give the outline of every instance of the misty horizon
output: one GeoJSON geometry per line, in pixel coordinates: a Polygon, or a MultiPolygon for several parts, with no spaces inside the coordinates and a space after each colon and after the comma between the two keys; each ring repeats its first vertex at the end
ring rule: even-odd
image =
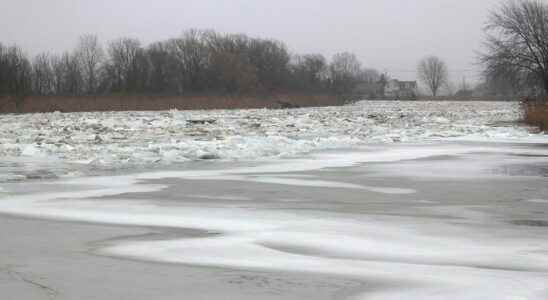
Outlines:
{"type": "Polygon", "coordinates": [[[447,62],[451,81],[458,83],[464,78],[470,83],[479,80],[479,69],[476,63],[476,52],[480,50],[483,36],[482,29],[490,9],[499,1],[422,1],[414,3],[393,0],[380,3],[364,3],[360,1],[346,1],[337,5],[321,1],[301,1],[294,3],[283,1],[272,3],[239,0],[228,3],[220,3],[164,0],[159,3],[120,1],[114,4],[103,1],[92,2],[55,0],[55,4],[29,0],[24,0],[16,3],[0,4],[0,17],[8,23],[19,25],[0,28],[3,44],[18,44],[31,56],[42,52],[60,52],[74,48],[80,35],[88,33],[96,34],[104,46],[108,41],[121,37],[131,37],[140,39],[144,45],[178,36],[185,30],[190,28],[209,29],[227,33],[242,33],[255,37],[275,39],[284,42],[292,53],[320,53],[329,58],[337,52],[354,52],[366,67],[377,69],[401,80],[415,80],[417,61],[428,55],[437,55],[447,62]]]}

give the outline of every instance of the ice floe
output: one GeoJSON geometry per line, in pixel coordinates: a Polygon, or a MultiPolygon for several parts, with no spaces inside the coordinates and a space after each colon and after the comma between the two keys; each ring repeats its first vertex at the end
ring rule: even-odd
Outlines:
{"type": "Polygon", "coordinates": [[[295,157],[319,150],[352,148],[374,143],[418,142],[440,140],[526,141],[541,142],[546,140],[543,136],[529,133],[527,129],[514,123],[521,115],[518,103],[510,102],[411,102],[389,101],[363,101],[352,105],[333,107],[274,110],[261,109],[246,110],[131,112],[50,113],[17,115],[13,114],[0,115],[0,156],[5,161],[32,158],[47,164],[54,160],[65,167],[58,168],[61,175],[82,170],[108,168],[129,168],[137,166],[166,166],[176,163],[203,159],[248,160],[295,157]]]}

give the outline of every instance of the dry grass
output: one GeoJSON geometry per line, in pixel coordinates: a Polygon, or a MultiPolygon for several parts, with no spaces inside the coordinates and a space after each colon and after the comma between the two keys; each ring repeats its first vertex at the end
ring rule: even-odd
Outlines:
{"type": "Polygon", "coordinates": [[[524,116],[524,120],[527,124],[539,127],[542,131],[548,130],[548,102],[530,102],[528,103],[524,103],[524,109],[525,113],[524,116]]]}
{"type": "Polygon", "coordinates": [[[268,96],[237,96],[233,97],[227,96],[154,96],[80,96],[76,97],[64,96],[32,96],[25,98],[19,109],[15,106],[16,100],[12,97],[0,97],[0,113],[10,113],[21,112],[26,113],[59,111],[64,112],[109,111],[167,110],[172,109],[186,110],[209,109],[276,108],[320,106],[326,106],[343,104],[340,98],[330,95],[277,94],[268,96]]]}

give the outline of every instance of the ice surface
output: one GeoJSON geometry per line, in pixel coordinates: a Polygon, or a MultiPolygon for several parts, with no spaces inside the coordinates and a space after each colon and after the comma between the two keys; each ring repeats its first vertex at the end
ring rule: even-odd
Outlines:
{"type": "MultiPolygon", "coordinates": [[[[166,166],[175,163],[201,159],[254,160],[268,158],[293,157],[319,150],[351,148],[374,143],[392,143],[460,139],[482,140],[529,141],[539,142],[547,140],[541,135],[532,135],[524,128],[512,123],[520,118],[519,104],[511,102],[411,102],[389,101],[364,101],[352,105],[337,107],[309,108],[286,110],[238,110],[134,112],[56,113],[0,116],[0,156],[3,161],[19,162],[30,159],[57,166],[55,174],[59,176],[103,168],[112,169],[129,168],[137,166],[166,166]],[[188,121],[208,119],[216,122],[203,124],[188,121]]],[[[7,174],[0,181],[19,179],[0,165],[0,173],[7,174]]],[[[27,173],[19,174],[24,180],[27,173]]]]}
{"type": "MultiPolygon", "coordinates": [[[[489,142],[546,143],[546,136],[532,134],[514,123],[520,115],[517,103],[481,102],[361,102],[350,106],[288,110],[129,112],[103,113],[11,115],[0,116],[0,212],[31,217],[126,225],[200,229],[217,233],[204,238],[166,240],[110,242],[107,248],[100,249],[101,254],[164,262],[253,270],[316,273],[381,283],[381,287],[355,299],[547,299],[548,242],[542,229],[524,231],[503,220],[493,219],[488,226],[477,226],[492,217],[485,212],[458,205],[442,206],[443,199],[421,199],[420,183],[415,189],[364,182],[343,182],[314,171],[327,168],[350,167],[366,163],[367,171],[381,178],[408,176],[416,180],[480,178],[505,179],[510,174],[492,172],[507,165],[547,164],[548,148],[531,145],[518,146],[489,142]],[[243,184],[257,183],[309,189],[331,188],[344,193],[401,198],[401,203],[414,202],[437,207],[429,210],[437,219],[392,214],[341,213],[322,208],[301,210],[279,207],[272,209],[252,205],[262,200],[236,194],[217,196],[190,191],[180,196],[211,201],[216,205],[203,206],[199,203],[171,202],[126,195],[162,191],[169,185],[150,180],[167,179],[233,181],[243,184]],[[255,162],[208,167],[197,170],[178,168],[118,175],[71,178],[95,168],[119,169],[140,166],[166,166],[173,163],[212,158],[255,162]],[[57,179],[53,181],[5,183],[36,178],[57,179]],[[196,124],[187,120],[214,119],[215,123],[196,124]],[[18,186],[26,191],[20,195],[11,189],[18,186]],[[33,192],[33,184],[49,187],[33,192]],[[454,140],[483,142],[461,143],[454,140]],[[238,201],[248,201],[240,207],[238,201]]],[[[546,203],[542,195],[533,195],[521,204],[538,207],[546,203]]],[[[281,204],[301,201],[296,193],[295,199],[278,199],[281,204]]],[[[534,174],[522,180],[542,180],[542,175],[534,174]]]]}
{"type": "MultiPolygon", "coordinates": [[[[157,190],[163,187],[134,184],[129,176],[116,178],[96,178],[91,183],[111,186],[94,191],[57,193],[15,197],[0,202],[0,211],[39,217],[114,224],[187,228],[194,228],[225,233],[211,238],[152,241],[125,241],[101,250],[103,254],[164,262],[255,270],[320,273],[366,281],[385,282],[393,287],[367,295],[364,299],[402,299],[439,299],[440,295],[445,299],[481,299],[488,296],[498,299],[544,299],[546,287],[545,273],[548,269],[548,257],[539,250],[548,248],[548,242],[524,235],[516,238],[515,234],[493,236],[489,228],[476,227],[465,234],[453,234],[464,229],[460,226],[433,220],[392,217],[381,219],[365,215],[279,211],[250,209],[156,205],[154,200],[115,200],[104,201],[74,200],[95,196],[123,194],[126,189],[139,192],[157,190]]],[[[451,209],[461,218],[470,218],[466,213],[460,213],[456,206],[451,209]]],[[[80,180],[72,180],[73,184],[85,183],[80,180]]]]}
{"type": "MultiPolygon", "coordinates": [[[[545,299],[547,294],[548,242],[543,235],[514,228],[502,221],[493,220],[490,226],[476,226],[478,220],[490,219],[488,214],[461,206],[439,207],[435,215],[453,217],[447,221],[442,218],[418,218],[393,215],[371,215],[357,212],[339,213],[327,210],[262,209],[258,207],[247,208],[230,205],[204,206],[194,203],[187,204],[165,203],[154,199],[123,197],[127,193],[146,193],[166,189],[165,185],[147,182],[154,179],[176,178],[187,180],[223,180],[308,187],[345,189],[349,193],[361,193],[365,190],[396,195],[406,200],[414,190],[384,186],[374,187],[328,180],[313,172],[307,175],[291,173],[355,165],[359,163],[379,164],[390,170],[391,164],[414,163],[416,159],[430,158],[431,165],[438,165],[432,158],[446,155],[464,157],[460,165],[478,164],[467,155],[484,152],[485,165],[494,166],[507,163],[499,154],[536,163],[535,155],[546,158],[548,150],[544,147],[435,144],[387,146],[374,145],[355,151],[342,151],[311,154],[305,158],[272,160],[251,166],[194,170],[160,171],[124,175],[61,179],[57,181],[42,183],[61,187],[62,191],[3,196],[0,202],[0,212],[34,217],[126,225],[200,229],[217,233],[208,237],[170,240],[130,241],[110,242],[106,248],[99,249],[101,254],[162,262],[252,270],[315,273],[354,279],[365,282],[381,282],[385,287],[354,299],[545,299]],[[105,196],[109,199],[94,200],[89,198],[105,196]]],[[[241,197],[222,196],[218,200],[247,200],[241,197]]],[[[424,162],[415,168],[422,169],[428,165],[424,162]]],[[[486,174],[491,179],[497,174],[486,174]]]]}
{"type": "Polygon", "coordinates": [[[533,203],[537,203],[548,204],[548,200],[542,199],[533,199],[529,200],[526,201],[533,203]]]}

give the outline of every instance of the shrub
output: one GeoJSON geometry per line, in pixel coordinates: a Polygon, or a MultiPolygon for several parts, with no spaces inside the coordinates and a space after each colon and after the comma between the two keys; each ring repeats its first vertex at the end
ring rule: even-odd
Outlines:
{"type": "Polygon", "coordinates": [[[525,101],[523,102],[524,110],[524,119],[525,123],[535,126],[538,126],[542,131],[548,130],[548,102],[525,101]]]}

